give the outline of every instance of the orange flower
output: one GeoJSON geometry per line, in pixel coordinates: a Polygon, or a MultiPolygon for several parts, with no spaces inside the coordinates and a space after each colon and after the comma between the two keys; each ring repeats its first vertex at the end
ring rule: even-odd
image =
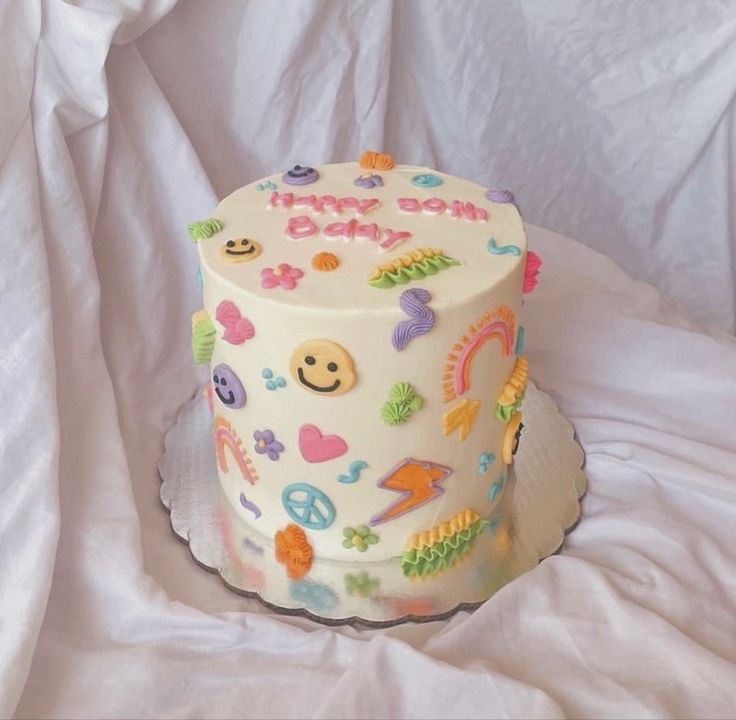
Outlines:
{"type": "Polygon", "coordinates": [[[313,551],[303,530],[297,524],[288,524],[285,529],[277,531],[275,537],[275,554],[278,562],[285,565],[289,577],[297,580],[303,578],[312,567],[313,551]]]}
{"type": "Polygon", "coordinates": [[[391,170],[394,166],[394,160],[390,154],[382,153],[371,151],[366,151],[362,153],[359,161],[360,167],[364,169],[391,170]]]}

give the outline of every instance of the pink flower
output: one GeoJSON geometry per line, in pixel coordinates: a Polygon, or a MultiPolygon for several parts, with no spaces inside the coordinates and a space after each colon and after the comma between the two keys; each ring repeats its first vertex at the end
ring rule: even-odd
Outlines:
{"type": "Polygon", "coordinates": [[[269,289],[279,287],[289,290],[294,289],[297,285],[297,280],[304,276],[302,269],[294,268],[290,265],[286,263],[281,263],[275,268],[263,268],[261,271],[261,287],[269,289]]]}
{"type": "Polygon", "coordinates": [[[529,293],[533,291],[538,283],[537,278],[542,262],[538,255],[534,251],[529,251],[527,254],[523,289],[523,293],[529,293]]]}

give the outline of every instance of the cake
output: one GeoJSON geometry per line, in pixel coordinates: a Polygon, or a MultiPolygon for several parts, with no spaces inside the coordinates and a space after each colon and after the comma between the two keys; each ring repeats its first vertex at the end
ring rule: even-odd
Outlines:
{"type": "Polygon", "coordinates": [[[508,486],[508,470],[520,438],[528,364],[523,354],[522,295],[533,288],[540,260],[528,250],[522,221],[512,193],[497,191],[427,168],[395,164],[388,154],[366,152],[359,161],[313,167],[298,165],[240,188],[220,202],[209,219],[192,223],[188,231],[198,246],[204,306],[192,319],[192,345],[196,361],[211,365],[207,393],[213,414],[215,452],[223,493],[249,528],[272,544],[272,552],[290,578],[304,578],[315,561],[397,562],[405,576],[430,578],[471,550],[475,538],[490,521],[508,486]]]}

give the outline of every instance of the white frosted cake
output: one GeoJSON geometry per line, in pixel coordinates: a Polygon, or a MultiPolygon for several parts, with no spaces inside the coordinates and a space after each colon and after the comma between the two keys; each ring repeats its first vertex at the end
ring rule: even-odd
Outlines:
{"type": "Polygon", "coordinates": [[[525,231],[513,197],[427,168],[393,164],[390,156],[366,152],[359,162],[310,167],[298,166],[238,189],[220,203],[209,220],[192,223],[189,231],[199,248],[205,308],[193,317],[193,348],[197,361],[211,363],[210,395],[219,475],[225,494],[249,527],[274,542],[276,555],[291,578],[305,577],[313,560],[384,561],[395,557],[406,575],[426,577],[448,567],[467,551],[501,500],[521,428],[521,406],[527,378],[521,310],[523,289],[532,289],[539,259],[527,253],[525,231]]]}

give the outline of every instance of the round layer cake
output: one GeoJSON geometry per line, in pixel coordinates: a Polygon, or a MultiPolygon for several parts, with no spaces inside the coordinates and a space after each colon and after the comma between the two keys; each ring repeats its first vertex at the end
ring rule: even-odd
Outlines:
{"type": "Polygon", "coordinates": [[[427,575],[446,567],[466,551],[500,502],[521,429],[521,406],[527,374],[520,315],[527,263],[526,239],[521,218],[510,192],[496,192],[428,168],[393,164],[389,156],[368,152],[357,162],[312,167],[298,166],[243,187],[221,201],[210,219],[191,224],[190,234],[199,247],[205,309],[193,317],[193,347],[197,361],[211,363],[210,395],[219,475],[226,495],[252,529],[275,541],[276,554],[293,578],[305,574],[312,559],[378,561],[398,557],[407,575],[427,575]]]}

